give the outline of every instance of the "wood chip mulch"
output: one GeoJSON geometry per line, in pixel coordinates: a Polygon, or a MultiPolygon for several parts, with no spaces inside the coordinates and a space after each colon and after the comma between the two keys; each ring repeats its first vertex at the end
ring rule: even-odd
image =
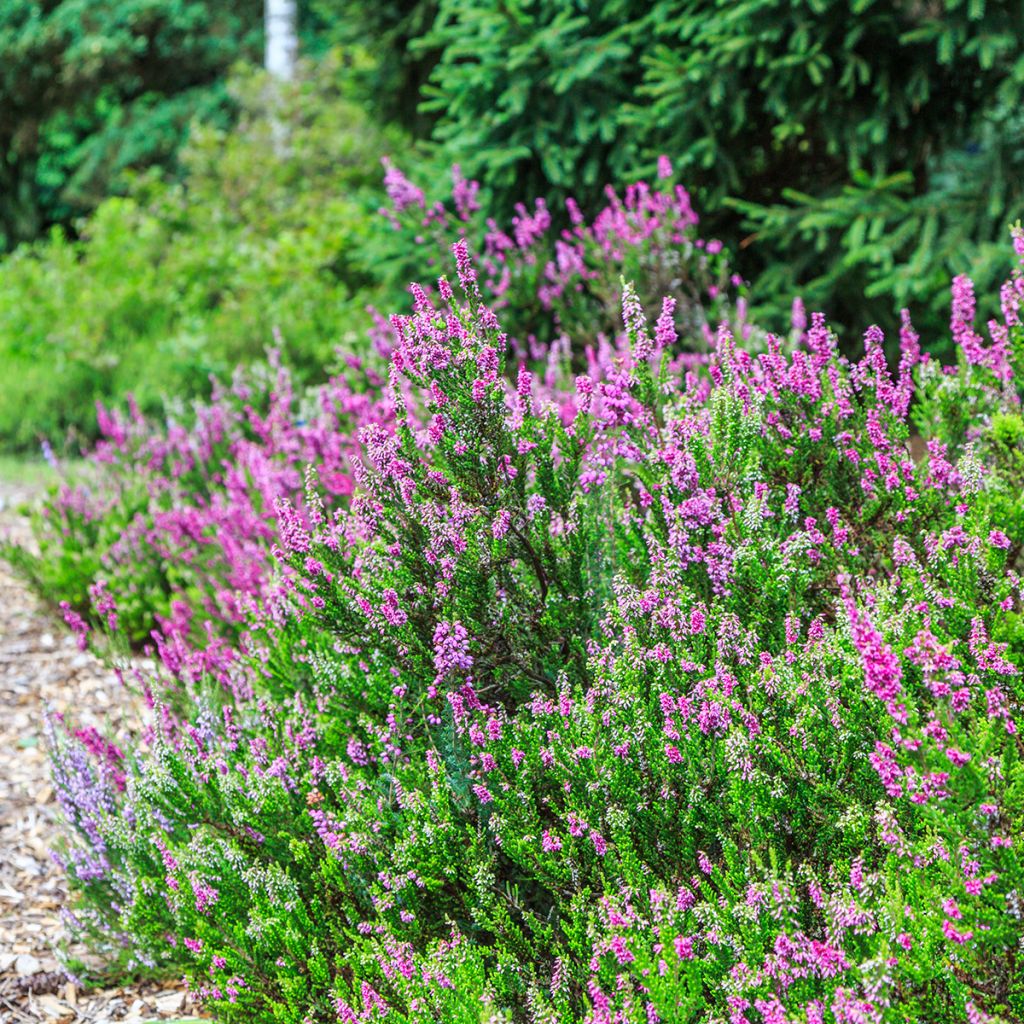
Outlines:
{"type": "MultiPolygon", "coordinates": [[[[43,733],[45,707],[61,712],[73,710],[75,723],[107,731],[124,722],[126,695],[113,673],[88,653],[81,653],[66,629],[0,561],[0,1024],[71,1024],[75,1022],[133,1024],[196,1017],[187,1007],[184,991],[165,981],[85,992],[66,978],[52,949],[65,937],[60,911],[67,898],[63,876],[49,853],[58,840],[60,811],[52,789],[43,733]]],[[[0,482],[0,533],[23,542],[28,539],[25,524],[16,511],[32,494],[0,482]]]]}

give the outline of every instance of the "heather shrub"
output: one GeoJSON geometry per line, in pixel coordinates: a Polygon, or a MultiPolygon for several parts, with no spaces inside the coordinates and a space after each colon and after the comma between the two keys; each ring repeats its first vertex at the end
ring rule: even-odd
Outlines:
{"type": "Polygon", "coordinates": [[[85,464],[72,466],[33,515],[35,553],[7,544],[1,550],[43,596],[89,622],[100,623],[109,617],[95,599],[97,589],[117,602],[118,637],[132,645],[148,642],[157,628],[157,643],[233,637],[243,621],[246,602],[263,596],[272,574],[270,551],[276,532],[277,503],[285,498],[301,503],[307,466],[317,465],[321,497],[331,503],[343,501],[351,491],[354,434],[361,425],[390,420],[390,408],[378,395],[379,378],[353,358],[346,378],[335,377],[309,394],[297,389],[291,374],[274,352],[269,365],[238,372],[228,386],[216,386],[209,402],[180,407],[164,424],[147,419],[133,402],[126,413],[98,408],[101,437],[85,464]]]}
{"type": "MultiPolygon", "coordinates": [[[[215,386],[210,402],[171,404],[169,417],[144,416],[136,402],[126,413],[100,407],[97,420],[102,440],[88,452],[85,472],[75,470],[49,497],[34,520],[38,557],[10,548],[9,555],[47,599],[95,622],[106,618],[94,608],[89,589],[102,582],[119,601],[121,635],[135,645],[147,643],[158,620],[171,621],[174,604],[191,609],[184,634],[194,640],[209,625],[222,637],[234,637],[241,619],[239,595],[259,596],[271,575],[270,545],[275,535],[276,500],[301,496],[305,465],[316,468],[331,505],[344,501],[351,485],[345,461],[361,426],[389,419],[388,402],[378,394],[384,363],[371,354],[367,365],[339,354],[343,371],[306,393],[286,366],[236,376],[230,387],[215,386]]],[[[487,277],[483,284],[494,303],[510,313],[516,333],[503,344],[536,369],[540,387],[555,388],[564,377],[560,365],[583,367],[605,357],[621,331],[610,312],[620,308],[624,270],[641,282],[648,309],[670,298],[661,329],[678,331],[694,359],[713,336],[709,323],[726,319],[753,344],[760,335],[747,323],[740,281],[731,275],[721,244],[700,239],[686,193],[663,180],[656,187],[635,183],[622,199],[610,191],[608,207],[561,238],[553,238],[543,202],[536,203],[534,217],[517,217],[508,233],[475,221],[477,185],[457,177],[453,211],[415,199],[420,192],[392,166],[387,179],[393,205],[384,211],[393,226],[383,236],[380,276],[399,280],[410,257],[446,247],[448,237],[477,228],[487,277]]],[[[398,341],[394,324],[376,313],[371,337],[378,355],[389,355],[398,341]]]]}
{"type": "Polygon", "coordinates": [[[240,121],[230,132],[208,122],[197,122],[181,155],[182,181],[149,175],[136,180],[129,194],[106,199],[73,237],[59,232],[8,257],[0,265],[0,358],[6,371],[0,393],[0,446],[9,449],[36,449],[43,438],[59,449],[69,432],[78,445],[100,437],[94,402],[113,403],[131,391],[146,415],[158,415],[165,401],[209,397],[211,373],[226,379],[237,365],[255,361],[274,343],[302,382],[321,381],[339,343],[356,350],[366,322],[364,305],[377,296],[380,280],[358,255],[373,222],[380,155],[401,143],[396,134],[375,124],[348,96],[341,59],[335,55],[310,68],[295,82],[277,90],[273,116],[263,74],[238,70],[230,85],[240,121]],[[274,144],[274,116],[289,124],[286,147],[274,144]]]}
{"type": "MultiPolygon", "coordinates": [[[[677,330],[696,351],[706,351],[717,325],[725,320],[747,341],[756,328],[748,322],[744,281],[730,268],[730,257],[720,240],[700,237],[699,220],[687,191],[675,182],[671,160],[661,157],[654,182],[634,181],[620,193],[610,185],[604,189],[603,204],[588,216],[570,195],[563,210],[550,210],[544,198],[517,203],[508,223],[503,226],[487,214],[488,198],[478,181],[467,179],[457,165],[451,169],[451,193],[442,197],[408,178],[392,160],[386,158],[384,183],[389,203],[380,211],[394,230],[374,235],[376,263],[394,282],[414,280],[421,265],[442,266],[452,241],[462,237],[481,272],[481,292],[502,316],[502,324],[517,357],[533,362],[571,348],[580,367],[585,353],[615,339],[621,332],[622,281],[632,281],[643,309],[657,317],[665,297],[673,301],[671,316],[677,330]]],[[[374,334],[378,349],[388,355],[394,343],[393,330],[377,315],[374,334]]]]}
{"type": "Polygon", "coordinates": [[[79,895],[78,927],[151,968],[185,969],[197,997],[225,1021],[650,1021],[811,1022],[1015,1020],[1023,1013],[1020,835],[1024,803],[1018,722],[1024,655],[1019,381],[1024,274],[1014,272],[987,343],[976,333],[969,281],[955,281],[952,325],[960,362],[938,373],[906,320],[899,369],[890,374],[877,328],[866,332],[864,357],[850,363],[819,314],[790,346],[771,336],[754,356],[723,326],[705,363],[682,354],[668,307],[652,327],[632,287],[622,296],[623,334],[577,373],[567,364],[548,382],[521,366],[508,374],[502,321],[483,299],[466,243],[454,246],[461,298],[441,279],[434,299],[416,288],[412,315],[397,318],[388,389],[396,424],[362,427],[351,503],[331,512],[311,492],[302,508],[280,505],[278,585],[247,611],[231,702],[217,684],[191,717],[164,710],[147,754],[121,754],[55,735],[57,786],[76,839],[63,856],[79,895]],[[926,449],[916,460],[910,449],[913,414],[926,449]]]}

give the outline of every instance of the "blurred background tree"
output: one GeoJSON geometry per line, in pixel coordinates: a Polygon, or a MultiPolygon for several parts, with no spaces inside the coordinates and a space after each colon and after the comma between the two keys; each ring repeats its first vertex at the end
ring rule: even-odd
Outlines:
{"type": "Polygon", "coordinates": [[[297,7],[296,0],[265,0],[264,24],[265,30],[265,68],[271,75],[289,82],[294,78],[298,53],[297,24],[297,7]]]}
{"type": "Polygon", "coordinates": [[[194,117],[226,124],[229,105],[224,76],[235,61],[258,58],[262,39],[262,0],[6,0],[0,7],[0,243],[7,248],[42,235],[49,227],[88,210],[120,186],[125,169],[157,164],[171,165],[194,117]]]}
{"type": "Polygon", "coordinates": [[[373,58],[361,66],[354,79],[364,102],[378,117],[398,125],[418,139],[429,139],[439,117],[426,109],[422,99],[429,80],[441,57],[442,48],[427,41],[438,13],[438,0],[380,0],[371,4],[358,0],[308,0],[308,9],[303,20],[312,46],[332,45],[365,53],[373,58]]]}

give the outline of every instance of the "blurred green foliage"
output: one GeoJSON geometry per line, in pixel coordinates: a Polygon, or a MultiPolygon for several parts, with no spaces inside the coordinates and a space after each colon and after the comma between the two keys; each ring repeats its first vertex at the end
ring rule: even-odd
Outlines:
{"type": "Polygon", "coordinates": [[[0,249],[37,238],[51,226],[91,208],[116,189],[125,169],[172,164],[195,115],[227,124],[231,107],[224,80],[228,68],[239,59],[257,59],[262,45],[262,0],[5,0],[0,6],[0,249]]]}
{"type": "Polygon", "coordinates": [[[234,131],[198,125],[182,155],[184,180],[167,182],[154,172],[138,178],[127,196],[108,198],[83,226],[81,239],[71,239],[56,227],[48,240],[19,248],[0,267],[0,437],[8,449],[36,448],[41,438],[95,434],[94,402],[133,392],[144,410],[154,410],[166,398],[205,393],[210,373],[225,374],[274,346],[308,379],[323,373],[337,346],[362,335],[375,278],[360,260],[375,211],[380,154],[397,143],[393,134],[375,124],[346,96],[340,59],[329,56],[297,82],[279,91],[274,115],[289,127],[285,149],[278,151],[263,74],[241,71],[230,90],[242,113],[234,131]]]}
{"type": "Polygon", "coordinates": [[[373,59],[352,68],[352,82],[364,104],[378,116],[401,127],[419,139],[428,138],[437,119],[435,114],[425,109],[421,102],[423,92],[441,55],[439,47],[424,42],[438,13],[438,0],[377,0],[373,4],[360,0],[308,0],[300,22],[305,25],[309,45],[333,45],[366,53],[373,59]]]}

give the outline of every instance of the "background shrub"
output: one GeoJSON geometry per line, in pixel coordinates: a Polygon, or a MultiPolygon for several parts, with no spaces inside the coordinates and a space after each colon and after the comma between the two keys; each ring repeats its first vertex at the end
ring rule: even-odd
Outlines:
{"type": "Polygon", "coordinates": [[[0,389],[0,437],[8,448],[33,448],[45,437],[57,445],[70,429],[85,440],[96,436],[95,403],[132,393],[145,413],[158,412],[163,401],[208,394],[210,373],[228,377],[236,365],[258,359],[274,343],[302,380],[321,376],[336,347],[356,348],[378,277],[359,263],[357,254],[375,209],[366,191],[379,181],[379,158],[395,138],[377,128],[345,95],[339,62],[322,60],[310,75],[283,91],[280,116],[289,123],[288,145],[282,153],[275,147],[262,74],[239,74],[232,91],[243,112],[235,131],[198,126],[181,158],[187,172],[181,184],[150,176],[137,182],[130,196],[107,199],[83,227],[80,241],[55,232],[49,241],[20,249],[0,266],[0,356],[7,371],[0,389]]]}
{"type": "Polygon", "coordinates": [[[122,185],[125,170],[156,165],[171,166],[196,114],[225,125],[231,118],[231,106],[225,85],[226,72],[236,61],[258,59],[262,42],[261,4],[256,0],[56,0],[9,0],[0,13],[0,250],[37,238],[55,224],[67,224],[73,216],[89,210],[122,185]]]}

